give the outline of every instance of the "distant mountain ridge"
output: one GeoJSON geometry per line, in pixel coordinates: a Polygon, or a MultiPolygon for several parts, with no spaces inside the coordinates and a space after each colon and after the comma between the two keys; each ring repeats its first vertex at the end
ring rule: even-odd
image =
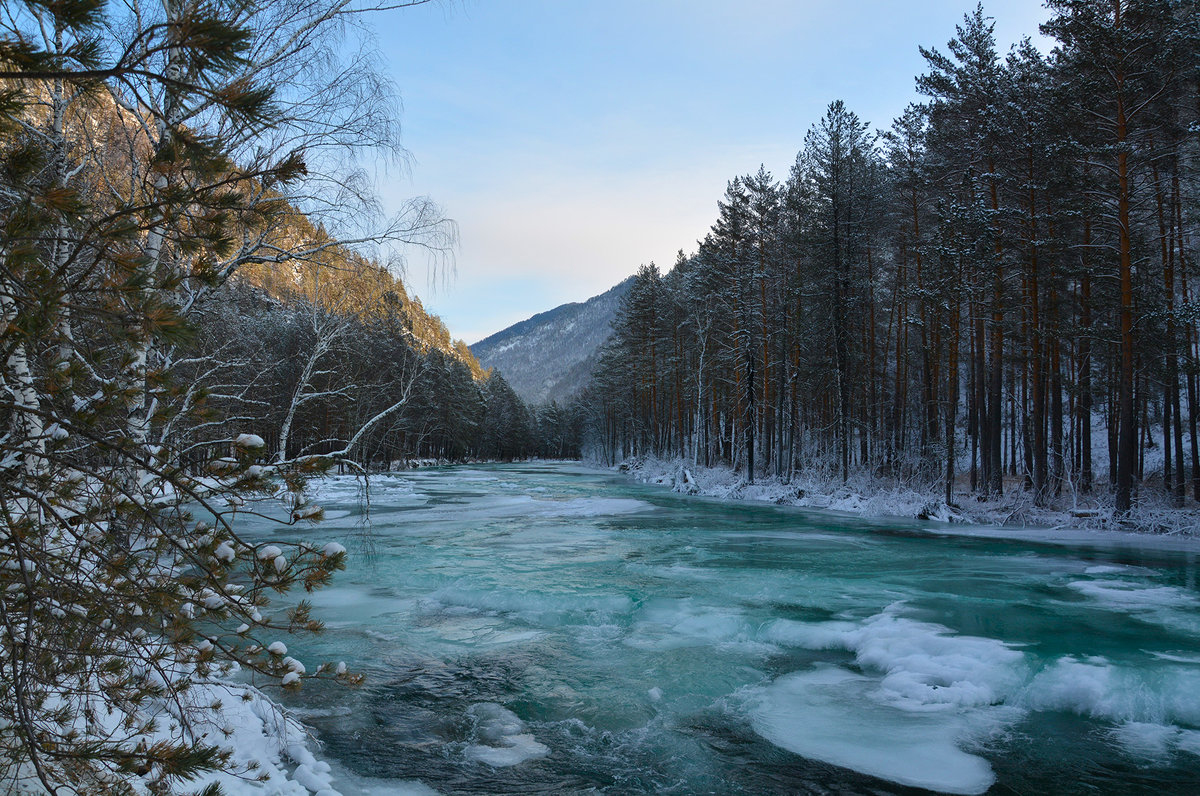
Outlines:
{"type": "Polygon", "coordinates": [[[553,400],[564,402],[586,385],[597,358],[599,349],[611,334],[611,323],[622,299],[634,281],[632,276],[607,291],[585,301],[564,304],[521,321],[470,346],[470,350],[483,368],[496,368],[525,403],[538,404],[553,400]]]}

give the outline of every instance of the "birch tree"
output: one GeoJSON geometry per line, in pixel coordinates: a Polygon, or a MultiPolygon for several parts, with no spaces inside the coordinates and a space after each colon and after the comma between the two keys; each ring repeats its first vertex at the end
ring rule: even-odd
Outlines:
{"type": "Polygon", "coordinates": [[[368,147],[396,148],[388,86],[357,51],[341,46],[367,7],[343,2],[217,3],[173,1],[110,6],[91,0],[29,1],[5,4],[0,14],[0,438],[0,768],[36,779],[51,793],[127,792],[136,776],[160,791],[181,787],[200,772],[229,766],[229,750],[198,730],[218,708],[189,699],[189,689],[239,665],[291,689],[310,676],[352,680],[344,666],[304,664],[288,656],[279,634],[321,629],[303,600],[286,611],[273,606],[269,595],[322,586],[345,561],[341,545],[264,543],[241,535],[237,509],[249,498],[291,494],[282,522],[306,523],[322,515],[303,495],[304,476],[349,453],[392,407],[383,407],[323,457],[271,463],[257,430],[226,415],[225,434],[205,441],[221,451],[201,473],[187,467],[182,431],[205,424],[206,390],[240,365],[239,359],[195,359],[189,352],[201,308],[244,266],[315,260],[334,248],[411,246],[442,254],[453,243],[454,229],[428,200],[415,200],[394,219],[383,219],[348,157],[368,147]],[[304,211],[318,219],[309,235],[287,220],[304,211]],[[184,374],[200,374],[204,390],[180,381],[184,374]]]}

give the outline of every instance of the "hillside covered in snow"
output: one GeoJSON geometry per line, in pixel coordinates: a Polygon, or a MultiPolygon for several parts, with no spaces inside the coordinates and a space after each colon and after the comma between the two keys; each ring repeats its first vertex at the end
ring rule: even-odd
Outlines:
{"type": "Polygon", "coordinates": [[[599,349],[611,334],[611,324],[621,299],[628,291],[634,279],[630,277],[607,291],[586,301],[565,304],[515,324],[470,346],[470,350],[483,368],[496,368],[525,402],[534,404],[568,399],[586,384],[594,366],[599,349]]]}

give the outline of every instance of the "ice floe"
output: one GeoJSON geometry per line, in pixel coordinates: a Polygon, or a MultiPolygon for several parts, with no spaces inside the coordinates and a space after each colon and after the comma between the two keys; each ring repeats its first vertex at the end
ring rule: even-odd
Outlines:
{"type": "Polygon", "coordinates": [[[524,724],[513,712],[496,703],[478,703],[471,706],[467,711],[474,723],[473,732],[473,742],[464,749],[464,754],[469,758],[496,767],[506,767],[518,765],[528,760],[545,756],[550,752],[549,747],[537,741],[524,724]]]}
{"type": "Polygon", "coordinates": [[[750,718],[755,731],[776,745],[804,756],[901,784],[954,794],[983,794],[996,780],[990,764],[983,758],[960,749],[960,738],[966,734],[965,719],[957,714],[936,714],[902,709],[876,698],[877,683],[873,678],[857,674],[840,667],[826,666],[782,676],[750,697],[750,718]]]}

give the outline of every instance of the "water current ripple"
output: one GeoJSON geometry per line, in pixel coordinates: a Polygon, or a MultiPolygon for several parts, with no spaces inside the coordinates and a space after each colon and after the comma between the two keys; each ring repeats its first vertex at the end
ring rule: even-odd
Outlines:
{"type": "MultiPolygon", "coordinates": [[[[346,794],[664,793],[911,794],[921,793],[1192,794],[1200,792],[1200,600],[1197,545],[1141,539],[986,529],[966,534],[931,523],[867,520],[778,507],[689,499],[576,465],[533,464],[432,469],[380,477],[372,485],[371,556],[352,556],[348,571],[312,600],[329,632],[294,646],[292,654],[306,661],[345,660],[368,679],[357,691],[314,683],[281,699],[314,729],[341,778],[333,784],[346,794]]],[[[332,518],[316,530],[324,538],[351,540],[362,531],[360,489],[352,478],[331,478],[319,484],[317,498],[332,518]]]]}

